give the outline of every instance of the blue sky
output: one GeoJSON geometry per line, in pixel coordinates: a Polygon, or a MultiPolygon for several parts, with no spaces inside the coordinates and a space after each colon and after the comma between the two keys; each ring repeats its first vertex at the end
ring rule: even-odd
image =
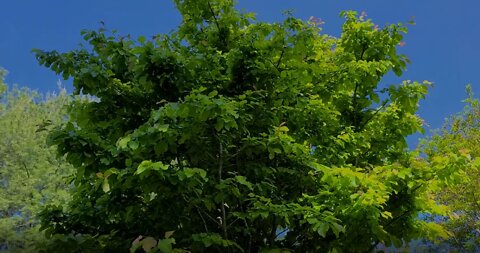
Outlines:
{"type": "MultiPolygon", "coordinates": [[[[420,114],[432,128],[440,127],[448,115],[460,111],[463,106],[461,101],[465,96],[465,84],[471,83],[475,92],[480,95],[480,64],[480,23],[478,13],[480,2],[473,0],[450,1],[446,0],[342,0],[239,0],[238,8],[257,13],[257,18],[262,21],[277,21],[282,19],[283,10],[293,9],[296,16],[305,19],[314,16],[325,20],[324,33],[335,35],[340,35],[342,20],[338,15],[341,10],[365,11],[374,22],[380,25],[408,21],[412,16],[417,24],[411,27],[405,39],[406,45],[400,49],[412,62],[401,78],[390,76],[382,80],[386,84],[398,83],[402,80],[429,80],[435,83],[425,101],[421,102],[420,114]]],[[[31,51],[32,48],[63,51],[74,49],[82,42],[79,32],[83,29],[95,29],[99,27],[99,21],[104,21],[108,29],[117,29],[120,34],[138,36],[143,35],[148,36],[171,31],[180,23],[180,17],[169,0],[89,0],[77,1],[55,0],[4,0],[1,4],[0,26],[2,35],[0,41],[0,66],[10,71],[5,82],[30,87],[43,92],[56,90],[58,78],[49,70],[38,65],[31,51]]],[[[413,136],[408,142],[413,145],[418,136],[413,136]]],[[[69,81],[64,81],[68,88],[69,81]]]]}

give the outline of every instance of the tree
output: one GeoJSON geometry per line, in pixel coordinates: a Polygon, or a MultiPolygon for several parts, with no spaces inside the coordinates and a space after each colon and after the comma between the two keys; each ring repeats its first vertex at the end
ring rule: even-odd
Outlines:
{"type": "Polygon", "coordinates": [[[5,71],[0,74],[0,138],[1,142],[0,149],[0,250],[11,252],[36,252],[36,244],[42,241],[44,237],[39,231],[40,224],[36,214],[47,204],[65,204],[69,196],[68,191],[69,187],[66,183],[66,176],[72,173],[72,169],[64,160],[56,158],[55,148],[46,146],[47,131],[41,131],[42,127],[49,128],[48,124],[58,124],[65,114],[64,107],[68,99],[65,92],[47,97],[42,97],[37,93],[26,88],[21,89],[16,87],[10,89],[3,83],[5,71]]]}
{"type": "Polygon", "coordinates": [[[480,241],[480,192],[478,188],[480,184],[480,146],[477,144],[480,139],[480,101],[475,98],[470,86],[467,86],[468,97],[465,101],[466,105],[464,109],[461,113],[451,116],[445,124],[443,128],[435,133],[432,137],[423,141],[421,148],[430,160],[437,159],[445,154],[454,153],[460,156],[471,156],[475,161],[474,165],[467,168],[460,184],[449,185],[441,189],[436,195],[438,201],[445,204],[452,210],[452,214],[439,220],[443,223],[453,232],[453,236],[446,241],[451,247],[459,252],[478,252],[480,241]]]}
{"type": "Polygon", "coordinates": [[[441,226],[417,219],[419,212],[445,213],[427,193],[431,181],[443,179],[469,161],[464,157],[447,159],[433,166],[407,150],[405,137],[422,129],[422,120],[415,114],[419,100],[426,95],[429,82],[405,82],[382,89],[378,87],[382,77],[391,70],[400,76],[409,60],[396,51],[406,29],[401,23],[380,28],[354,12],[341,13],[346,20],[340,38],[323,35],[314,19],[303,21],[288,15],[282,23],[257,22],[252,14],[240,14],[229,0],[194,1],[175,0],[183,19],[178,31],[148,40],[144,37],[133,39],[106,33],[104,29],[82,33],[89,46],[65,53],[36,50],[36,56],[40,63],[67,78],[73,78],[75,93],[92,95],[96,100],[75,101],[70,108],[69,121],[53,131],[49,139],[76,169],[75,193],[66,213],[51,205],[43,214],[44,227],[52,236],[52,247],[111,252],[126,252],[132,245],[132,251],[141,246],[144,251],[171,252],[172,244],[180,251],[204,252],[317,251],[371,251],[380,243],[400,245],[411,238],[449,236],[441,226]],[[57,236],[70,235],[69,239],[53,240],[57,236]]]}

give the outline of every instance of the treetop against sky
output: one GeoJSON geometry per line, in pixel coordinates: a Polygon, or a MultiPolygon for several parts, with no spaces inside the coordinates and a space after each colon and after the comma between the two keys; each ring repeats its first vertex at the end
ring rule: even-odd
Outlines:
{"type": "MultiPolygon", "coordinates": [[[[319,18],[324,22],[323,30],[326,34],[339,35],[342,19],[337,15],[344,10],[363,11],[379,25],[407,21],[413,17],[416,23],[405,37],[406,44],[400,50],[412,60],[402,79],[421,80],[427,79],[435,83],[426,100],[422,102],[419,113],[433,129],[440,127],[447,115],[460,111],[463,106],[460,101],[465,97],[464,86],[469,82],[479,94],[480,76],[476,74],[480,51],[477,46],[480,42],[480,26],[476,25],[480,2],[472,0],[458,2],[445,0],[412,1],[394,1],[368,0],[360,2],[350,1],[281,1],[267,0],[263,1],[239,0],[238,8],[257,13],[258,19],[266,21],[278,21],[283,18],[281,14],[283,10],[293,10],[296,16],[306,20],[313,16],[319,18]]],[[[2,18],[0,22],[3,36],[0,42],[0,65],[10,71],[5,81],[10,84],[18,83],[42,91],[56,90],[59,77],[38,65],[31,52],[31,48],[52,49],[64,51],[76,48],[81,40],[79,31],[83,29],[97,29],[103,21],[108,29],[117,29],[120,34],[136,36],[150,36],[171,31],[180,23],[180,17],[171,1],[150,0],[139,3],[126,0],[85,1],[77,2],[54,0],[48,2],[32,0],[18,1],[9,0],[2,3],[2,18]]],[[[400,79],[389,74],[382,82],[387,84],[400,83],[400,79]]],[[[64,82],[71,92],[71,81],[64,82]]]]}

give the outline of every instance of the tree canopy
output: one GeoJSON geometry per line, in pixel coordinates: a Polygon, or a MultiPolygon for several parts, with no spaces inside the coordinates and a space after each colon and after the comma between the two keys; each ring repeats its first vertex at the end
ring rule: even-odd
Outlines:
{"type": "Polygon", "coordinates": [[[62,158],[57,158],[55,148],[47,146],[46,142],[47,130],[51,124],[59,124],[65,114],[64,106],[67,104],[68,98],[64,92],[57,95],[51,95],[47,97],[42,97],[37,93],[26,88],[11,87],[7,90],[7,85],[3,83],[5,72],[1,70],[0,75],[0,213],[0,251],[17,252],[36,252],[36,244],[42,242],[44,238],[43,234],[39,233],[40,222],[36,215],[46,204],[65,204],[70,196],[68,192],[67,176],[72,173],[72,168],[62,158]]]}
{"type": "Polygon", "coordinates": [[[93,98],[75,101],[69,107],[69,119],[50,133],[49,140],[76,170],[75,191],[68,208],[52,205],[42,214],[43,227],[52,239],[51,251],[103,252],[152,251],[161,252],[365,252],[372,251],[379,243],[399,245],[413,238],[424,237],[434,239],[450,235],[439,224],[416,219],[420,213],[445,214],[445,207],[436,204],[430,193],[430,186],[451,181],[450,176],[469,163],[468,156],[449,155],[432,163],[407,150],[405,137],[423,130],[422,121],[416,114],[419,101],[425,97],[430,83],[405,81],[397,85],[381,86],[380,81],[389,71],[401,76],[409,60],[396,50],[407,30],[401,23],[380,27],[356,12],[345,12],[341,36],[337,38],[324,34],[315,19],[304,21],[289,15],[280,23],[257,22],[253,14],[238,12],[231,0],[194,1],[190,0],[174,0],[183,20],[177,31],[152,38],[123,36],[101,30],[81,32],[88,45],[66,53],[36,50],[36,56],[40,63],[67,78],[72,78],[76,94],[88,94],[93,98]]]}
{"type": "Polygon", "coordinates": [[[429,159],[439,159],[438,157],[453,153],[459,155],[468,156],[475,160],[474,166],[467,167],[463,174],[459,174],[461,179],[461,183],[449,185],[439,190],[436,194],[437,201],[446,204],[451,210],[451,214],[438,220],[445,225],[453,233],[452,237],[445,241],[451,246],[452,250],[456,250],[459,252],[478,252],[480,243],[480,191],[478,187],[480,183],[480,147],[478,143],[480,139],[480,103],[478,99],[474,97],[471,86],[467,86],[467,90],[468,98],[464,101],[466,104],[463,111],[450,117],[445,124],[443,128],[438,131],[430,138],[423,141],[421,148],[429,159]]]}

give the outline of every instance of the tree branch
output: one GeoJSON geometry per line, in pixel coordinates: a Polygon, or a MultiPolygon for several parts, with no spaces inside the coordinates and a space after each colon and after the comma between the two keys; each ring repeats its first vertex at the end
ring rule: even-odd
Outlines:
{"type": "Polygon", "coordinates": [[[357,124],[357,92],[359,84],[359,82],[356,82],[355,85],[355,87],[352,99],[353,115],[353,119],[354,129],[356,133],[358,127],[357,124]]]}
{"type": "Polygon", "coordinates": [[[200,209],[197,210],[204,213],[203,214],[207,216],[207,218],[208,218],[220,226],[222,224],[220,223],[214,218],[204,211],[200,209]]]}
{"type": "Polygon", "coordinates": [[[361,126],[359,126],[359,130],[363,129],[376,115],[378,113],[388,104],[388,100],[385,100],[382,104],[382,106],[377,109],[361,126]]]}
{"type": "Polygon", "coordinates": [[[208,6],[211,14],[213,16],[215,24],[219,33],[219,36],[223,43],[225,48],[227,47],[227,43],[226,38],[222,35],[220,31],[221,31],[219,23],[215,13],[213,10],[212,6],[210,2],[211,1],[207,1],[208,6]]]}
{"type": "Polygon", "coordinates": [[[211,5],[210,1],[207,1],[208,6],[212,16],[214,19],[215,24],[218,30],[220,31],[220,27],[218,21],[211,5]]]}
{"type": "Polygon", "coordinates": [[[479,202],[478,202],[476,197],[475,192],[472,192],[472,198],[473,196],[475,206],[480,210],[480,206],[479,202]]]}
{"type": "Polygon", "coordinates": [[[227,158],[227,161],[230,159],[238,157],[238,156],[240,153],[241,152],[248,146],[246,145],[244,145],[240,148],[236,150],[238,151],[234,154],[233,154],[227,158]]]}
{"type": "MultiPolygon", "coordinates": [[[[223,180],[222,178],[223,170],[223,145],[221,139],[220,139],[217,134],[217,137],[219,141],[219,149],[218,168],[218,174],[220,184],[223,180]]],[[[226,212],[225,208],[225,204],[224,200],[222,200],[220,209],[221,209],[222,220],[221,224],[223,232],[224,239],[228,239],[227,229],[226,212]]]]}
{"type": "Polygon", "coordinates": [[[278,71],[279,65],[280,64],[285,52],[286,47],[284,46],[282,50],[281,54],[275,66],[278,71]]]}
{"type": "Polygon", "coordinates": [[[228,223],[228,227],[232,226],[233,224],[237,222],[240,218],[239,219],[238,217],[234,220],[229,224],[228,223]]]}
{"type": "Polygon", "coordinates": [[[205,220],[198,207],[199,206],[195,206],[198,213],[203,223],[206,233],[209,233],[209,231],[205,220]]]}
{"type": "Polygon", "coordinates": [[[362,46],[362,50],[360,55],[359,60],[363,60],[364,54],[367,48],[367,44],[365,43],[363,43],[362,46]]]}
{"type": "Polygon", "coordinates": [[[276,238],[279,238],[277,237],[281,235],[290,229],[287,228],[281,231],[276,234],[276,238]]]}
{"type": "MultiPolygon", "coordinates": [[[[352,101],[353,107],[353,118],[354,128],[355,132],[357,132],[359,128],[358,126],[357,117],[357,93],[359,85],[359,82],[356,82],[353,97],[353,103],[352,101]]],[[[363,57],[365,52],[367,48],[367,45],[364,43],[362,46],[362,52],[361,52],[359,60],[363,60],[363,57]]]]}
{"type": "Polygon", "coordinates": [[[276,227],[277,229],[276,222],[276,217],[277,216],[273,215],[271,226],[272,226],[270,233],[269,239],[270,247],[272,247],[274,246],[274,242],[277,236],[276,235],[276,227]]]}
{"type": "Polygon", "coordinates": [[[247,222],[244,218],[244,223],[246,227],[249,232],[249,239],[247,250],[246,252],[250,253],[251,252],[252,244],[252,236],[250,231],[249,231],[249,227],[247,222]]]}
{"type": "MultiPolygon", "coordinates": [[[[392,219],[390,222],[385,225],[385,228],[391,225],[395,222],[397,221],[406,215],[410,212],[411,212],[411,209],[409,209],[405,211],[400,215],[392,219]]],[[[381,241],[378,241],[372,245],[367,252],[372,252],[375,248],[380,242],[381,241]]]]}
{"type": "MultiPolygon", "coordinates": [[[[405,216],[413,210],[409,209],[408,209],[398,216],[397,216],[391,220],[384,226],[385,228],[391,226],[391,225],[399,220],[405,216]]],[[[371,246],[367,252],[372,252],[375,248],[380,242],[381,241],[377,241],[376,243],[371,246]]],[[[414,192],[420,188],[424,184],[421,184],[417,186],[410,192],[414,192]]]]}
{"type": "Polygon", "coordinates": [[[22,164],[27,174],[27,178],[30,178],[30,173],[28,167],[27,167],[25,162],[23,161],[22,160],[22,164]]]}
{"type": "MultiPolygon", "coordinates": [[[[215,219],[207,213],[205,211],[201,210],[199,206],[198,205],[194,205],[198,213],[201,218],[204,225],[204,227],[207,233],[208,233],[208,228],[205,220],[202,214],[202,213],[208,217],[206,218],[208,218],[220,226],[221,224],[215,219]]],[[[183,198],[186,202],[190,202],[190,200],[185,197],[187,196],[183,196],[183,198]]]]}

